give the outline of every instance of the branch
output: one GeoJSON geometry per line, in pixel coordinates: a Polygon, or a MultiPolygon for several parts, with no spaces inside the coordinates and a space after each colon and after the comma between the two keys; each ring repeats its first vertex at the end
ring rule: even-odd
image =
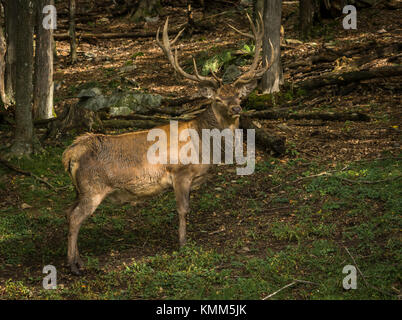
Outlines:
{"type": "Polygon", "coordinates": [[[270,298],[278,293],[283,290],[298,283],[304,283],[308,284],[319,285],[319,284],[314,282],[303,280],[294,279],[294,281],[288,284],[271,294],[270,294],[262,299],[262,300],[266,300],[270,298]]]}
{"type": "Polygon", "coordinates": [[[244,114],[249,117],[263,119],[293,119],[298,120],[302,119],[313,120],[336,121],[369,121],[371,120],[369,116],[365,114],[358,112],[341,112],[337,113],[329,112],[323,112],[301,113],[292,113],[291,111],[273,110],[265,110],[263,111],[248,112],[244,114]]]}
{"type": "Polygon", "coordinates": [[[7,168],[18,173],[28,176],[30,176],[41,182],[45,184],[51,189],[55,191],[57,191],[57,189],[55,187],[45,180],[29,171],[27,171],[23,170],[18,167],[15,166],[6,160],[2,158],[0,158],[0,163],[7,168]]]}

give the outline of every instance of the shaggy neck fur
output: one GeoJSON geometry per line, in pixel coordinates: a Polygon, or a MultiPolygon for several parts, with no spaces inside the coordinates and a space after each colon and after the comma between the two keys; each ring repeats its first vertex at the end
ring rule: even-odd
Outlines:
{"type": "Polygon", "coordinates": [[[217,129],[222,130],[228,128],[233,130],[239,127],[239,118],[231,118],[224,117],[215,111],[214,112],[214,107],[217,102],[213,102],[197,119],[194,123],[197,131],[200,135],[203,129],[217,129]]]}

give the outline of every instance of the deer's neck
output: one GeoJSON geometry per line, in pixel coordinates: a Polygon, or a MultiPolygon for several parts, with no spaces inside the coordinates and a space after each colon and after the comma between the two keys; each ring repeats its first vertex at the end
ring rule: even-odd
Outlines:
{"type": "Polygon", "coordinates": [[[213,102],[201,115],[194,120],[194,124],[199,134],[201,135],[202,129],[210,129],[210,130],[214,129],[223,130],[228,128],[233,130],[239,127],[239,119],[226,119],[221,116],[214,111],[213,106],[213,102]]]}

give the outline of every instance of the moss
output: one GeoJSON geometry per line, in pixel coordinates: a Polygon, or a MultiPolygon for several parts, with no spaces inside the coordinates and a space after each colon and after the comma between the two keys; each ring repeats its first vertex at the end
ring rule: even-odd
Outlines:
{"type": "Polygon", "coordinates": [[[257,110],[270,108],[274,106],[274,95],[272,94],[259,94],[255,91],[253,91],[249,96],[245,105],[245,109],[257,109],[257,110]]]}
{"type": "Polygon", "coordinates": [[[299,88],[295,89],[287,84],[285,84],[282,88],[281,92],[270,94],[260,94],[259,95],[257,91],[253,91],[249,96],[245,104],[245,109],[253,109],[260,110],[272,108],[281,106],[282,104],[286,104],[298,98],[306,95],[308,93],[304,90],[299,88]]]}

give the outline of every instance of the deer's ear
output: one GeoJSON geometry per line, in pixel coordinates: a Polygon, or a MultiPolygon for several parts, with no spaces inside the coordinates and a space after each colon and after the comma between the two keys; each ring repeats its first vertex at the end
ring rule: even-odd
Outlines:
{"type": "Polygon", "coordinates": [[[243,98],[249,95],[257,86],[257,80],[253,80],[252,82],[246,84],[242,84],[239,88],[238,90],[238,94],[239,98],[243,98]]]}
{"type": "Polygon", "coordinates": [[[206,86],[205,87],[201,87],[199,90],[200,95],[208,99],[214,99],[216,93],[214,88],[206,86]]]}

